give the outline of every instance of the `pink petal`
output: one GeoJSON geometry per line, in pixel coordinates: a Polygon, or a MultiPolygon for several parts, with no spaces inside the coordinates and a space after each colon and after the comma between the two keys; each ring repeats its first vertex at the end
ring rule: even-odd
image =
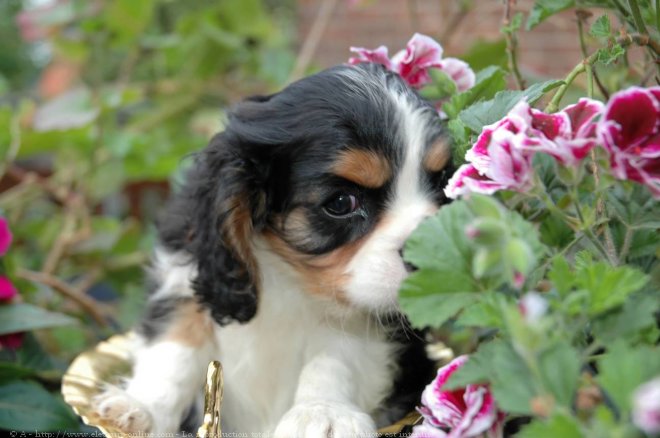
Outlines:
{"type": "Polygon", "coordinates": [[[17,349],[22,345],[23,341],[24,333],[12,333],[0,336],[0,347],[12,349],[17,349]]]}
{"type": "Polygon", "coordinates": [[[476,79],[475,73],[466,62],[456,58],[446,58],[441,61],[440,70],[447,74],[456,84],[458,92],[462,92],[468,90],[474,86],[476,79]]]}
{"type": "Polygon", "coordinates": [[[576,104],[568,106],[561,111],[569,117],[572,133],[574,138],[578,138],[591,137],[595,136],[595,125],[594,120],[600,115],[601,115],[605,107],[602,102],[587,98],[581,98],[576,104]]]}
{"type": "Polygon", "coordinates": [[[660,104],[653,93],[645,89],[637,87],[631,87],[612,96],[605,110],[605,114],[599,129],[606,147],[612,152],[627,151],[637,146],[647,138],[654,135],[657,131],[660,123],[660,104]]]}
{"type": "Polygon", "coordinates": [[[660,199],[660,159],[649,159],[647,160],[632,160],[627,163],[626,170],[627,179],[635,181],[645,185],[649,188],[654,198],[660,199]]]}
{"type": "Polygon", "coordinates": [[[17,290],[8,278],[4,276],[0,276],[0,302],[6,302],[14,298],[17,294],[17,290]]]}
{"type": "Polygon", "coordinates": [[[451,391],[443,390],[442,387],[453,373],[467,361],[468,356],[460,356],[450,362],[450,363],[439,369],[436,378],[425,389],[422,394],[422,404],[426,406],[431,412],[431,416],[424,415],[426,418],[432,420],[433,424],[437,424],[444,427],[452,427],[459,422],[465,410],[464,397],[464,389],[460,389],[451,391]]]}
{"type": "Polygon", "coordinates": [[[392,59],[392,69],[400,74],[407,83],[413,87],[420,88],[429,83],[431,79],[428,73],[428,69],[433,67],[437,68],[441,66],[441,61],[443,50],[439,43],[427,36],[416,33],[408,43],[406,49],[397,53],[392,59]]]}
{"type": "Polygon", "coordinates": [[[483,175],[471,164],[464,164],[457,170],[449,181],[444,191],[446,196],[452,199],[471,193],[491,194],[506,188],[501,184],[496,182],[483,175]]]}
{"type": "Polygon", "coordinates": [[[570,120],[567,114],[562,112],[551,114],[547,114],[538,110],[532,109],[532,127],[551,140],[561,136],[566,138],[570,137],[571,129],[570,120]]]}
{"type": "Polygon", "coordinates": [[[349,58],[348,62],[352,65],[363,63],[375,63],[384,65],[388,70],[392,70],[392,65],[388,56],[388,48],[382,45],[373,50],[359,47],[350,47],[350,51],[357,54],[358,56],[349,58]]]}
{"type": "Polygon", "coordinates": [[[465,401],[467,408],[459,425],[450,431],[449,436],[458,438],[463,437],[475,437],[490,429],[497,420],[498,414],[492,395],[487,387],[482,385],[468,385],[465,392],[465,401]]]}
{"type": "Polygon", "coordinates": [[[7,221],[4,217],[0,217],[0,256],[5,255],[7,251],[10,246],[13,239],[13,236],[9,228],[7,221]]]}
{"type": "Polygon", "coordinates": [[[448,436],[447,433],[438,428],[435,427],[425,422],[421,424],[414,427],[410,438],[445,438],[448,436]]]}

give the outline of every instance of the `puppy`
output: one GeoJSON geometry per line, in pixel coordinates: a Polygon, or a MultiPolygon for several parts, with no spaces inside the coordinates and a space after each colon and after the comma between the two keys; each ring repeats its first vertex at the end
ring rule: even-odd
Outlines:
{"type": "Polygon", "coordinates": [[[292,84],[278,94],[245,100],[229,111],[227,127],[199,153],[182,189],[174,198],[159,222],[160,247],[156,250],[151,274],[154,284],[135,345],[133,374],[123,388],[110,388],[96,400],[97,414],[125,430],[158,433],[179,431],[186,416],[191,424],[200,424],[199,405],[208,362],[215,359],[222,361],[225,377],[223,432],[269,433],[278,438],[374,436],[377,427],[395,421],[414,408],[425,385],[434,377],[434,366],[425,356],[422,339],[408,327],[397,307],[397,291],[410,269],[402,259],[403,244],[418,224],[446,202],[442,190],[450,174],[450,151],[441,129],[437,112],[397,76],[378,65],[338,66],[292,84]]]}

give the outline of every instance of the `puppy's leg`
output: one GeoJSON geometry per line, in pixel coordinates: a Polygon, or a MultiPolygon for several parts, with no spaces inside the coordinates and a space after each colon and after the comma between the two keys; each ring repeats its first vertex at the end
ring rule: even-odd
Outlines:
{"type": "Polygon", "coordinates": [[[142,344],[134,353],[133,375],[127,381],[124,388],[110,388],[95,400],[95,411],[103,420],[127,432],[150,432],[155,433],[176,432],[186,412],[203,386],[207,365],[213,357],[215,344],[211,320],[198,306],[192,298],[180,298],[165,298],[149,303],[152,310],[158,307],[169,310],[158,315],[160,320],[147,331],[151,339],[142,336],[142,344]],[[170,300],[169,305],[163,300],[170,300]]]}
{"type": "Polygon", "coordinates": [[[371,437],[376,436],[376,426],[372,419],[357,406],[357,388],[358,383],[353,365],[340,356],[324,353],[315,357],[305,365],[300,377],[293,407],[281,419],[275,431],[275,438],[318,438],[371,437]]]}

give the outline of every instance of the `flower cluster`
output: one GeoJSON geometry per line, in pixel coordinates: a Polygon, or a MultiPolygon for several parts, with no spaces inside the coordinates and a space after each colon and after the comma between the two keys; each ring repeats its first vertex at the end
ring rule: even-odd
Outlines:
{"type": "Polygon", "coordinates": [[[606,106],[595,100],[583,98],[576,104],[569,106],[554,114],[548,114],[530,107],[527,102],[521,101],[501,120],[491,125],[484,127],[475,144],[466,154],[467,163],[460,167],[449,182],[445,190],[446,195],[453,198],[470,193],[491,194],[499,190],[526,191],[533,187],[534,179],[532,160],[536,153],[545,153],[556,159],[564,167],[578,168],[593,147],[601,145],[609,152],[612,175],[619,179],[636,181],[646,185],[656,198],[660,198],[660,86],[649,89],[634,87],[615,94],[606,106]]]}
{"type": "MultiPolygon", "coordinates": [[[[0,275],[0,305],[6,304],[13,300],[17,295],[17,290],[10,280],[5,275],[0,275]]],[[[0,257],[4,256],[12,243],[13,237],[5,218],[0,217],[0,257]]],[[[23,333],[9,333],[11,334],[0,335],[0,347],[15,349],[22,345],[23,333]]]]}
{"type": "Polygon", "coordinates": [[[443,58],[443,49],[441,45],[430,37],[417,33],[409,40],[405,49],[400,51],[390,58],[387,46],[381,46],[373,50],[359,47],[351,47],[351,51],[358,55],[349,59],[351,65],[367,62],[381,64],[389,70],[397,73],[410,85],[415,88],[421,88],[431,82],[429,69],[437,69],[445,73],[454,81],[459,92],[465,91],[473,86],[475,82],[475,74],[467,63],[456,58],[443,58]]]}
{"type": "Polygon", "coordinates": [[[484,433],[491,437],[500,436],[504,415],[498,410],[493,397],[487,385],[470,384],[465,387],[454,390],[444,390],[443,387],[451,376],[468,361],[468,356],[460,356],[438,370],[437,376],[425,389],[422,395],[422,406],[418,409],[424,419],[422,424],[415,427],[412,434],[412,438],[466,438],[478,436],[484,433]]]}

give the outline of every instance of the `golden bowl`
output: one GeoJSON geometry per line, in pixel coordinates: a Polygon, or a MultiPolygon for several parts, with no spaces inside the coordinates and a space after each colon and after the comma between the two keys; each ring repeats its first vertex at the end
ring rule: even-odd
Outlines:
{"type": "MultiPolygon", "coordinates": [[[[74,359],[63,378],[62,391],[64,399],[82,419],[85,424],[98,428],[108,438],[130,438],[129,434],[106,423],[94,413],[91,406],[93,398],[101,392],[106,384],[117,384],[131,373],[131,363],[129,347],[133,333],[116,335],[98,344],[91,350],[82,353],[74,359]]],[[[221,410],[223,395],[223,381],[221,362],[214,361],[209,364],[205,389],[205,401],[203,422],[198,429],[197,437],[221,437],[221,410]]],[[[379,430],[379,437],[390,438],[408,436],[413,426],[421,421],[420,415],[413,412],[395,424],[379,430]]]]}

